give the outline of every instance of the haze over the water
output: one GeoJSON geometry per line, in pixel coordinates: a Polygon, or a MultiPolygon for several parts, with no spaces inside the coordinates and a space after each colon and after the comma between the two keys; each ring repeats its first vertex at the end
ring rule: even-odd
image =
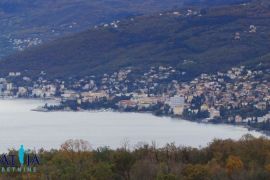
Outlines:
{"type": "Polygon", "coordinates": [[[158,146],[162,146],[170,142],[174,142],[178,145],[183,145],[196,147],[205,146],[215,138],[224,139],[230,138],[234,139],[238,139],[245,134],[249,133],[257,137],[261,135],[259,132],[249,131],[245,128],[225,125],[212,125],[200,124],[176,119],[156,117],[150,114],[127,113],[105,112],[58,112],[44,113],[31,111],[31,110],[45,103],[41,101],[27,100],[0,100],[0,112],[1,116],[0,121],[0,152],[6,151],[9,147],[18,149],[22,143],[27,148],[33,149],[46,148],[44,149],[58,148],[65,140],[72,139],[83,139],[89,141],[93,148],[101,146],[109,146],[112,148],[120,147],[124,142],[128,140],[131,148],[139,142],[145,142],[150,143],[154,140],[158,146]]]}

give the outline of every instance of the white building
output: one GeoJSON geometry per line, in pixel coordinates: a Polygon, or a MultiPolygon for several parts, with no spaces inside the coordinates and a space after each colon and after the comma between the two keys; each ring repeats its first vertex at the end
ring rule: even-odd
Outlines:
{"type": "Polygon", "coordinates": [[[173,96],[175,97],[171,97],[169,103],[170,107],[173,108],[179,106],[184,106],[185,105],[185,101],[184,97],[180,96],[173,96]]]}
{"type": "Polygon", "coordinates": [[[27,89],[24,87],[19,87],[18,90],[17,95],[19,96],[23,96],[27,94],[27,89]]]}
{"type": "Polygon", "coordinates": [[[175,97],[171,97],[169,101],[169,106],[170,106],[172,110],[174,115],[182,115],[185,107],[185,101],[184,97],[180,96],[173,96],[175,97]]]}
{"type": "Polygon", "coordinates": [[[16,77],[21,76],[21,73],[19,72],[9,72],[9,76],[12,77],[16,77]]]}
{"type": "Polygon", "coordinates": [[[210,111],[210,118],[213,119],[219,117],[220,117],[220,111],[214,108],[210,108],[209,113],[210,111]]]}
{"type": "Polygon", "coordinates": [[[13,84],[12,83],[8,83],[6,88],[9,92],[10,91],[13,89],[13,84]]]}
{"type": "Polygon", "coordinates": [[[259,123],[266,122],[268,120],[270,120],[270,114],[266,114],[266,115],[262,117],[258,117],[258,121],[259,123]]]}
{"type": "Polygon", "coordinates": [[[44,97],[44,93],[42,89],[36,88],[38,89],[33,89],[32,92],[32,96],[40,97],[44,97]]]}

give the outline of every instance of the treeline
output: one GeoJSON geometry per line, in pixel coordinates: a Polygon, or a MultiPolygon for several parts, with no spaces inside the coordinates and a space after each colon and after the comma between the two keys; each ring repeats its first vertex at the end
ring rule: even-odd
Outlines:
{"type": "Polygon", "coordinates": [[[48,151],[40,150],[38,153],[42,163],[37,168],[38,173],[33,174],[17,174],[13,173],[5,174],[2,173],[1,179],[22,179],[71,180],[138,180],[205,180],[270,180],[270,140],[263,137],[259,138],[255,138],[250,135],[246,135],[238,141],[228,140],[215,140],[206,147],[201,149],[186,147],[178,147],[173,144],[169,144],[162,148],[156,148],[154,142],[152,145],[142,144],[138,145],[133,151],[129,150],[126,145],[116,150],[112,150],[108,147],[104,147],[92,150],[88,142],[81,140],[69,140],[62,145],[60,150],[54,150],[48,151]]]}

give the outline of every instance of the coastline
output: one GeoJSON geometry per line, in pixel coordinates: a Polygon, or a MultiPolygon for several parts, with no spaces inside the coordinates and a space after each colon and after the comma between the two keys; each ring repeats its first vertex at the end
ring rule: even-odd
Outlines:
{"type": "Polygon", "coordinates": [[[246,134],[250,134],[257,138],[265,135],[256,131],[250,131],[242,126],[234,126],[227,124],[196,123],[178,117],[158,116],[153,116],[153,114],[148,112],[128,112],[112,110],[112,109],[74,111],[40,112],[32,112],[31,109],[46,103],[35,99],[29,102],[22,100],[13,99],[8,102],[0,101],[1,110],[1,131],[3,135],[1,143],[3,147],[10,147],[16,144],[22,143],[30,147],[34,147],[39,148],[38,144],[43,144],[43,147],[50,148],[60,147],[59,144],[70,138],[85,139],[92,143],[94,147],[99,147],[105,145],[115,148],[119,147],[125,140],[128,140],[132,146],[140,142],[149,142],[156,141],[161,145],[165,145],[169,142],[188,146],[197,147],[204,146],[216,139],[228,139],[237,140],[246,134]],[[17,134],[21,134],[22,138],[17,139],[17,134]],[[192,137],[192,141],[187,141],[188,137],[192,137]],[[38,136],[32,136],[36,134],[38,136]]]}
{"type": "Polygon", "coordinates": [[[45,98],[47,99],[39,98],[22,98],[12,97],[8,97],[2,98],[1,96],[0,100],[19,100],[24,101],[22,100],[28,101],[32,101],[30,100],[44,102],[45,104],[42,106],[39,106],[30,110],[30,111],[47,113],[56,112],[108,112],[127,113],[132,113],[147,114],[158,117],[167,117],[176,120],[180,120],[180,119],[185,121],[192,122],[200,124],[204,124],[221,125],[227,125],[235,127],[241,127],[246,129],[249,131],[255,131],[261,133],[266,136],[270,138],[270,132],[261,130],[257,128],[251,127],[246,124],[239,124],[221,123],[217,123],[209,121],[203,121],[206,119],[197,119],[193,120],[179,116],[169,115],[164,114],[162,115],[158,115],[150,111],[123,111],[110,108],[108,109],[81,109],[75,110],[69,109],[55,110],[51,110],[44,108],[44,106],[45,105],[47,101],[50,101],[55,102],[56,106],[60,104],[60,99],[58,98],[45,98]]]}
{"type": "Polygon", "coordinates": [[[166,117],[177,120],[181,120],[180,119],[185,121],[192,122],[200,124],[204,124],[221,125],[227,125],[237,127],[241,127],[246,129],[249,131],[255,131],[261,133],[266,136],[269,137],[270,137],[270,132],[261,130],[258,128],[251,127],[246,124],[235,124],[227,123],[221,122],[223,123],[217,123],[210,121],[203,121],[206,119],[198,119],[192,120],[181,116],[169,115],[164,114],[162,115],[158,115],[150,111],[124,111],[113,109],[111,108],[107,109],[103,108],[105,109],[82,109],[74,110],[70,109],[56,110],[51,110],[45,109],[38,111],[40,110],[32,110],[32,111],[49,113],[52,112],[108,112],[127,113],[132,113],[147,114],[158,117],[166,117]]]}

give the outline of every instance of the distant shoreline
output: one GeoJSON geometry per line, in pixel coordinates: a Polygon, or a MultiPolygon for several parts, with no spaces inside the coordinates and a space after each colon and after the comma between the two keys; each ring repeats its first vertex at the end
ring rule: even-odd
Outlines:
{"type": "MultiPolygon", "coordinates": [[[[204,124],[221,125],[227,125],[237,127],[241,127],[246,129],[249,131],[255,131],[261,133],[266,136],[269,137],[270,137],[270,132],[266,131],[263,131],[259,129],[250,127],[247,125],[243,124],[239,124],[219,123],[214,123],[210,121],[208,122],[203,122],[204,119],[190,120],[179,116],[165,115],[157,115],[150,111],[149,112],[131,111],[123,111],[111,109],[92,109],[86,110],[82,109],[78,110],[49,110],[44,108],[44,106],[42,107],[37,107],[33,109],[30,111],[47,113],[54,112],[107,112],[126,113],[131,113],[146,114],[158,117],[164,117],[173,119],[178,120],[182,120],[190,122],[192,122],[200,124],[204,124]],[[39,109],[39,108],[43,108],[44,109],[39,109]]],[[[60,102],[58,98],[49,98],[45,99],[41,98],[22,98],[12,97],[9,97],[5,98],[0,98],[0,102],[2,100],[21,101],[19,100],[32,101],[30,100],[36,101],[40,101],[45,103],[47,101],[51,101],[60,102]]]]}
{"type": "MultiPolygon", "coordinates": [[[[97,110],[92,109],[86,110],[82,109],[78,110],[47,110],[43,109],[45,110],[31,110],[33,111],[40,112],[44,112],[48,113],[53,112],[108,112],[127,113],[132,113],[147,114],[152,115],[158,117],[167,117],[178,120],[180,119],[186,121],[192,122],[200,124],[205,124],[222,125],[226,125],[238,127],[242,127],[248,130],[249,131],[254,131],[259,132],[267,136],[268,137],[270,137],[270,132],[261,130],[256,128],[251,127],[245,124],[238,124],[220,123],[215,123],[210,121],[206,122],[203,122],[204,119],[191,120],[184,118],[180,116],[166,115],[157,115],[150,111],[149,112],[131,111],[125,111],[110,109],[95,109],[97,110]]],[[[41,98],[40,100],[42,100],[41,98]]]]}

